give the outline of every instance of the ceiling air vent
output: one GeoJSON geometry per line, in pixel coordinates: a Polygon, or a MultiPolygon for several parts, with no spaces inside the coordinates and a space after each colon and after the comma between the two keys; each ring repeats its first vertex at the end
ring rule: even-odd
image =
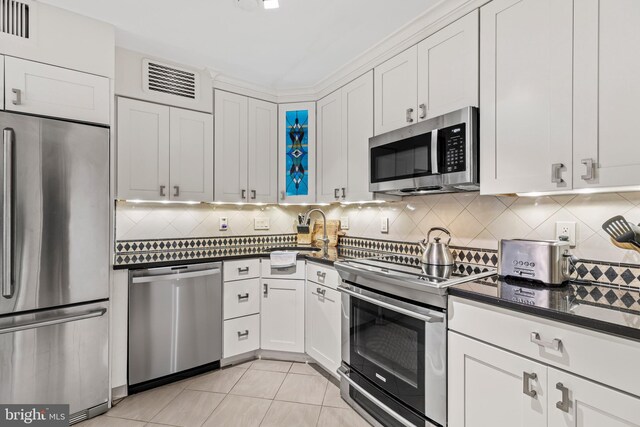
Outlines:
{"type": "Polygon", "coordinates": [[[27,2],[12,0],[0,0],[0,33],[26,39],[30,39],[30,6],[27,2]]]}
{"type": "Polygon", "coordinates": [[[193,71],[145,59],[143,62],[143,82],[144,90],[172,95],[195,100],[199,97],[199,74],[193,71]]]}

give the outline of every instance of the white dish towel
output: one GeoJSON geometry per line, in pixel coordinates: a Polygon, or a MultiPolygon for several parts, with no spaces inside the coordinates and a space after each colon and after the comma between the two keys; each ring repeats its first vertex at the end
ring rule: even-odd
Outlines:
{"type": "Polygon", "coordinates": [[[298,252],[286,251],[275,251],[270,253],[271,268],[277,268],[277,269],[293,267],[296,266],[296,261],[298,252]]]}

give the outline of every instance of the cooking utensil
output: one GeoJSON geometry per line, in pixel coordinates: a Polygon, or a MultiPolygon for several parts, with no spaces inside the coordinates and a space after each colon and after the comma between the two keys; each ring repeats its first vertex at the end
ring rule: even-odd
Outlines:
{"type": "Polygon", "coordinates": [[[640,228],[629,223],[623,216],[619,215],[611,218],[602,225],[603,230],[609,234],[617,243],[629,243],[639,248],[640,248],[640,228]]]}
{"type": "Polygon", "coordinates": [[[440,227],[432,227],[429,231],[426,239],[419,242],[419,243],[423,250],[422,263],[429,265],[437,265],[446,266],[454,264],[453,256],[449,248],[449,244],[451,240],[451,234],[447,229],[440,227]],[[433,242],[430,241],[430,236],[433,231],[441,231],[449,236],[447,243],[440,243],[441,237],[435,237],[433,242]]]}

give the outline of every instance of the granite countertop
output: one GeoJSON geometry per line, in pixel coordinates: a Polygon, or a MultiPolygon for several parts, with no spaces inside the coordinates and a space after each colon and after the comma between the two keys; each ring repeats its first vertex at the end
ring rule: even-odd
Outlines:
{"type": "MultiPolygon", "coordinates": [[[[231,247],[220,249],[217,254],[206,258],[188,259],[169,259],[171,260],[158,259],[147,262],[138,262],[127,264],[118,264],[113,266],[113,270],[130,269],[141,269],[212,262],[254,258],[265,258],[270,256],[270,249],[276,247],[285,247],[281,245],[265,245],[263,246],[257,246],[238,248],[231,247]]],[[[329,247],[326,253],[321,247],[319,251],[309,252],[302,252],[298,253],[298,259],[305,259],[309,261],[321,263],[333,266],[334,262],[345,259],[362,258],[376,256],[375,252],[367,251],[359,249],[342,247],[329,247]]],[[[301,246],[289,245],[285,248],[293,250],[298,249],[302,250],[310,248],[308,246],[301,246]]]]}
{"type": "Polygon", "coordinates": [[[638,289],[626,289],[587,282],[572,282],[556,288],[534,286],[506,281],[494,276],[488,280],[463,283],[449,288],[450,295],[468,299],[520,312],[551,319],[605,333],[640,341],[640,293],[638,289]]]}

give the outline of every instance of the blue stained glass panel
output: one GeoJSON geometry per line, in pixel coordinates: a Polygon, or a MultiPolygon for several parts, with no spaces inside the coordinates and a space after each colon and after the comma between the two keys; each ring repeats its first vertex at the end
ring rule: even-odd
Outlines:
{"type": "Polygon", "coordinates": [[[309,194],[309,166],[308,143],[308,110],[286,111],[286,171],[287,175],[286,182],[286,196],[305,196],[309,194]]]}

